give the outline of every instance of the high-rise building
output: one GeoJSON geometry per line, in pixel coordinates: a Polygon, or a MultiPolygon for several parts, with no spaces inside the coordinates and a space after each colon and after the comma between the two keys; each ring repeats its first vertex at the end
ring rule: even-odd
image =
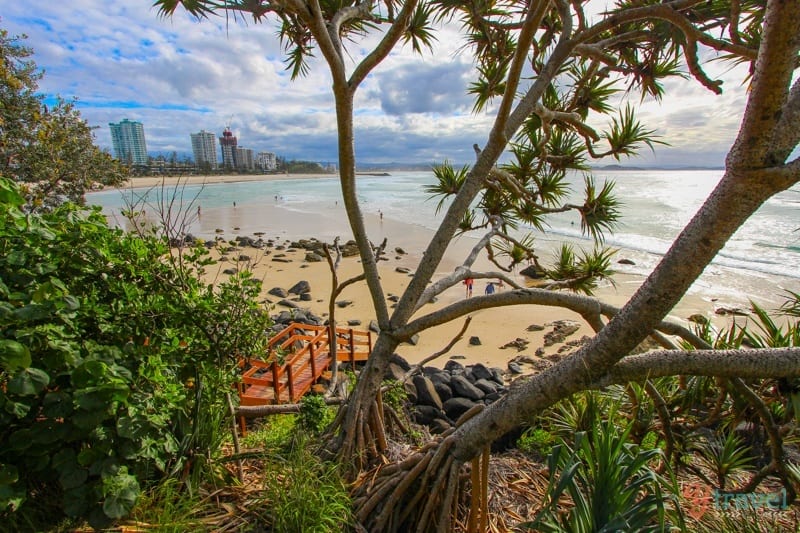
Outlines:
{"type": "Polygon", "coordinates": [[[241,147],[237,147],[235,153],[235,158],[236,168],[242,170],[254,170],[254,152],[252,149],[241,147]]]}
{"type": "Polygon", "coordinates": [[[237,139],[233,134],[229,127],[226,127],[223,132],[223,136],[219,138],[220,145],[222,150],[222,165],[227,169],[233,169],[237,167],[236,162],[236,157],[237,139]]]}
{"type": "Polygon", "coordinates": [[[276,154],[269,152],[259,152],[257,156],[257,166],[261,169],[267,171],[275,170],[277,167],[277,163],[276,154]]]}
{"type": "Polygon", "coordinates": [[[218,165],[217,151],[216,147],[215,136],[212,132],[201,131],[197,133],[190,134],[192,148],[196,165],[200,168],[207,165],[212,169],[216,169],[218,165]]]}
{"type": "Polygon", "coordinates": [[[113,148],[117,159],[123,163],[137,165],[148,165],[148,160],[146,144],[143,126],[140,122],[124,119],[118,123],[109,123],[111,133],[113,148]]]}

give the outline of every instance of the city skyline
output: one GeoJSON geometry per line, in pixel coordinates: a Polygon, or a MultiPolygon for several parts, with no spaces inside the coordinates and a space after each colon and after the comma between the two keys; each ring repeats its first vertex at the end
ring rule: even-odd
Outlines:
{"type": "MultiPolygon", "coordinates": [[[[337,161],[335,114],[327,69],[319,57],[311,60],[309,76],[291,82],[273,23],[255,24],[213,16],[200,23],[179,9],[175,17],[161,19],[147,1],[123,5],[102,3],[98,0],[77,0],[69,5],[33,0],[31,4],[5,6],[0,25],[12,34],[28,34],[27,45],[34,49],[34,61],[46,72],[39,89],[50,103],[58,95],[68,99],[78,97],[77,107],[96,132],[97,145],[107,149],[113,145],[108,124],[124,117],[147,124],[147,146],[152,153],[193,153],[188,134],[215,125],[227,125],[250,146],[263,147],[288,159],[337,161]]],[[[356,99],[356,151],[360,165],[388,162],[431,163],[446,160],[468,163],[474,159],[473,144],[483,145],[488,135],[492,112],[472,113],[473,100],[466,92],[475,72],[456,27],[444,26],[433,52],[415,57],[407,46],[390,55],[365,82],[356,99]]],[[[644,148],[640,157],[619,162],[629,166],[720,166],[738,128],[746,97],[745,68],[719,62],[706,66],[710,77],[724,80],[724,95],[716,96],[693,81],[676,79],[665,82],[666,94],[661,102],[645,100],[640,107],[637,94],[630,101],[639,107],[639,120],[671,146],[657,145],[654,153],[644,148]]],[[[348,50],[353,60],[359,60],[378,36],[371,36],[364,45],[348,50]]],[[[617,163],[605,159],[596,164],[617,163]]]]}

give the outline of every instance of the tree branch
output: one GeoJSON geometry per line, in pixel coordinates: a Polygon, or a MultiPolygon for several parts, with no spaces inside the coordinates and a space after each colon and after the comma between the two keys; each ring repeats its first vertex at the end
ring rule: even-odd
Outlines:
{"type": "Polygon", "coordinates": [[[747,379],[800,377],[800,348],[771,348],[773,349],[706,350],[684,351],[667,350],[651,351],[643,354],[624,357],[603,376],[592,384],[592,388],[602,388],[610,385],[641,381],[664,376],[687,375],[747,379]]]}

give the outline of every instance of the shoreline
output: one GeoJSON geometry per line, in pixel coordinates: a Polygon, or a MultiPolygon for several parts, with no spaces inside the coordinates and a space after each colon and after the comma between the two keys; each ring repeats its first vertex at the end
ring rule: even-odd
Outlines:
{"type": "Polygon", "coordinates": [[[106,190],[138,188],[148,188],[163,185],[169,186],[178,184],[191,185],[268,181],[307,179],[338,178],[338,173],[302,173],[298,174],[250,174],[240,175],[232,174],[210,175],[170,176],[151,176],[131,177],[117,187],[105,187],[101,190],[106,190]]]}
{"type": "MultiPolygon", "coordinates": [[[[313,211],[276,199],[250,205],[241,197],[238,207],[233,197],[223,197],[216,205],[202,205],[202,215],[187,214],[187,232],[204,239],[221,238],[229,242],[239,236],[253,236],[258,233],[287,249],[292,241],[314,238],[330,243],[339,235],[343,244],[353,236],[341,201],[319,204],[313,211]]],[[[564,342],[546,347],[537,355],[554,321],[565,320],[580,322],[580,329],[564,341],[568,342],[594,334],[580,317],[565,309],[525,305],[484,310],[474,313],[470,328],[448,353],[430,364],[440,367],[456,355],[463,364],[481,363],[506,369],[509,361],[521,356],[532,362],[524,366],[546,365],[549,357],[563,356],[564,342]],[[523,349],[501,347],[518,339],[523,349]],[[480,345],[469,344],[472,336],[480,338],[480,345]],[[537,326],[537,331],[529,331],[529,326],[537,326]]],[[[794,288],[796,280],[734,272],[723,266],[708,269],[666,318],[689,326],[688,317],[698,313],[710,319],[716,326],[729,327],[734,319],[741,324],[745,318],[715,315],[715,306],[748,307],[750,298],[772,310],[783,288],[794,288]],[[746,288],[734,296],[731,287],[746,288]]],[[[401,220],[366,210],[363,219],[369,239],[376,245],[387,238],[387,260],[379,263],[380,276],[390,313],[393,298],[401,296],[410,279],[408,274],[397,272],[397,268],[415,270],[434,231],[412,220],[401,220]]],[[[300,280],[310,281],[313,301],[297,303],[326,319],[331,274],[326,261],[311,263],[304,261],[305,251],[268,249],[269,256],[256,249],[244,248],[238,253],[255,257],[254,276],[263,281],[262,297],[276,304],[278,300],[266,293],[276,287],[287,290],[300,280]],[[288,263],[273,261],[276,253],[287,253],[288,263]]],[[[183,183],[221,183],[241,181],[266,181],[335,178],[332,174],[291,174],[282,175],[162,177],[135,178],[131,185],[138,188],[183,183]]],[[[463,323],[462,319],[422,332],[416,345],[401,344],[396,352],[413,364],[443,349],[460,330],[463,323]]],[[[351,302],[336,309],[338,324],[358,319],[363,330],[375,319],[371,297],[364,282],[346,289],[339,299],[351,302]]],[[[606,282],[596,292],[596,298],[618,307],[623,305],[647,277],[615,263],[614,285],[606,282]]],[[[477,241],[469,236],[453,238],[433,280],[439,280],[460,264],[477,241]]],[[[435,304],[429,304],[414,316],[465,298],[464,286],[458,285],[445,291],[435,304]]],[[[358,260],[352,257],[343,259],[338,275],[342,281],[361,272],[358,260]]],[[[547,238],[540,241],[539,256],[546,258],[554,247],[547,238]]],[[[483,256],[472,270],[495,271],[495,267],[483,256]]],[[[474,295],[483,295],[486,281],[476,280],[474,295]]],[[[524,287],[528,279],[511,272],[510,277],[524,287]]],[[[217,264],[216,280],[232,261],[217,264]]],[[[624,258],[631,253],[621,249],[614,260],[624,258]]],[[[111,215],[117,225],[126,229],[126,222],[111,215]]],[[[269,311],[273,316],[284,308],[275,307],[269,311]]]]}

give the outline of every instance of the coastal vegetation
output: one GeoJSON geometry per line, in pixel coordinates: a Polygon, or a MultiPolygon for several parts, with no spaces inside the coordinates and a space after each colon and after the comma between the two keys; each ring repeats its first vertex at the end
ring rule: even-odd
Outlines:
{"type": "Polygon", "coordinates": [[[84,200],[84,193],[98,186],[121,184],[127,173],[111,156],[94,145],[92,129],[81,117],[73,102],[58,98],[49,105],[45,103],[43,94],[36,93],[42,74],[32,59],[32,50],[24,44],[25,36],[11,36],[5,29],[0,29],[0,102],[0,174],[21,184],[28,209],[49,209],[67,200],[81,205],[84,200]]]}
{"type": "Polygon", "coordinates": [[[0,179],[0,373],[3,382],[0,392],[0,503],[6,524],[18,531],[39,530],[56,516],[86,517],[96,529],[129,514],[143,488],[171,478],[190,492],[213,478],[228,484],[232,475],[217,462],[221,445],[230,429],[231,412],[226,401],[236,378],[237,354],[263,345],[270,316],[254,301],[261,285],[244,273],[215,286],[202,283],[197,275],[208,261],[204,248],[183,255],[178,266],[164,239],[155,235],[144,237],[109,228],[99,209],[86,210],[69,203],[41,213],[26,213],[26,200],[17,184],[4,178],[0,179]]]}
{"type": "MultiPolygon", "coordinates": [[[[332,76],[339,134],[340,179],[344,203],[359,250],[381,333],[352,395],[332,429],[329,445],[356,478],[384,455],[386,442],[379,398],[382,380],[396,346],[427,328],[485,308],[508,305],[561,305],[579,312],[598,334],[573,356],[528,379],[489,408],[468,413],[453,431],[407,458],[370,473],[356,504],[358,518],[372,531],[448,530],[458,518],[451,511],[466,486],[456,483],[466,465],[486,470],[490,443],[560,401],[585,390],[621,382],[646,382],[657,375],[693,374],[731,378],[732,386],[757,409],[772,444],[772,461],[756,480],[775,473],[790,487],[780,455],[781,436],[743,377],[793,377],[798,371],[797,349],[760,351],[758,365],[743,351],[715,350],[696,336],[662,320],[739,226],[768,198],[798,182],[797,161],[789,159],[800,138],[793,127],[800,107],[800,86],[793,82],[799,44],[797,34],[800,6],[783,0],[739,2],[681,0],[618,2],[606,12],[590,12],[591,2],[544,1],[528,3],[484,4],[410,1],[345,5],[291,0],[274,3],[201,0],[181,2],[157,1],[163,15],[173,13],[180,5],[200,19],[222,12],[236,16],[252,15],[256,22],[277,19],[293,77],[305,74],[311,53],[321,53],[332,76]],[[611,185],[586,180],[584,204],[566,205],[558,202],[559,177],[565,169],[586,170],[588,160],[606,155],[619,159],[658,141],[635,117],[632,106],[615,111],[620,91],[661,99],[667,79],[685,75],[716,94],[722,92],[721,83],[708,77],[701,63],[700,48],[709,56],[750,65],[748,102],[738,137],[728,156],[724,178],[637,293],[621,310],[593,300],[548,290],[518,287],[505,293],[477,297],[425,314],[424,307],[439,291],[469,278],[505,279],[502,271],[472,271],[475,258],[485,248],[490,258],[505,252],[514,263],[535,256],[531,241],[514,240],[505,230],[519,220],[541,225],[549,212],[573,209],[580,214],[583,231],[599,240],[617,219],[611,185]],[[401,41],[420,53],[430,47],[435,35],[434,22],[444,20],[460,23],[476,66],[476,80],[471,87],[476,111],[489,110],[496,118],[483,146],[475,145],[476,163],[460,172],[441,166],[438,193],[449,197],[445,217],[424,254],[412,280],[391,315],[384,300],[373,251],[356,194],[353,114],[356,89],[401,41]],[[452,237],[459,231],[484,231],[477,247],[449,277],[428,286],[452,237]],[[377,28],[381,28],[376,47],[359,55],[348,54],[348,45],[377,28]],[[662,334],[680,334],[709,359],[692,358],[662,334]],[[651,334],[666,348],[634,358],[626,356],[651,334]],[[598,132],[589,122],[611,114],[606,131],[598,132]],[[499,157],[510,148],[515,163],[497,168],[499,157]]],[[[562,254],[562,265],[542,271],[558,286],[577,288],[604,271],[604,251],[579,263],[577,254],[562,254]]],[[[486,516],[485,478],[472,478],[472,516],[486,516]]]]}
{"type": "MultiPolygon", "coordinates": [[[[789,159],[799,140],[800,84],[793,79],[800,43],[800,7],[792,0],[741,2],[619,2],[614,12],[588,17],[581,2],[549,1],[502,5],[447,3],[332,4],[296,1],[277,2],[157,1],[165,14],[181,5],[202,18],[220,9],[279,19],[293,74],[302,75],[314,42],[331,68],[339,118],[341,187],[381,332],[346,404],[334,413],[317,398],[304,401],[299,416],[268,423],[263,433],[251,436],[265,485],[244,509],[229,513],[242,529],[264,525],[278,531],[331,531],[357,524],[371,531],[486,531],[491,520],[488,491],[493,463],[491,445],[510,432],[523,428],[524,467],[543,459],[548,473],[536,511],[511,525],[542,530],[718,530],[732,525],[725,513],[693,509],[676,479],[748,495],[764,485],[793,502],[799,470],[786,456],[797,445],[800,322],[781,325],[766,311],[755,306],[756,328],[716,331],[708,324],[693,331],[663,319],[729,237],[763,201],[800,180],[797,160],[789,159]],[[352,103],[359,84],[401,40],[422,51],[432,40],[436,18],[462,21],[477,62],[476,109],[491,109],[498,119],[471,167],[457,170],[443,162],[431,190],[447,214],[391,315],[356,194],[352,103]],[[638,292],[620,310],[585,295],[610,270],[602,239],[618,217],[612,185],[585,179],[583,204],[564,203],[562,179],[567,169],[586,170],[588,159],[607,153],[618,158],[658,142],[628,107],[617,112],[612,96],[626,90],[659,98],[683,59],[692,77],[710,90],[720,90],[698,63],[697,44],[751,66],[748,106],[720,184],[638,292]],[[486,308],[512,305],[559,305],[579,312],[597,333],[573,355],[517,383],[489,407],[474,406],[441,435],[431,438],[385,422],[405,404],[395,388],[384,396],[386,372],[396,345],[429,327],[486,308]],[[584,232],[599,241],[597,251],[578,253],[564,248],[555,265],[538,264],[533,238],[516,239],[508,230],[520,221],[542,226],[550,212],[578,212],[584,232]],[[513,290],[469,298],[426,314],[426,302],[467,278],[503,279],[513,290]],[[430,285],[448,242],[458,232],[483,232],[478,244],[453,273],[430,285]],[[385,23],[381,41],[348,75],[345,43],[385,23]],[[506,271],[530,259],[550,285],[538,288],[519,287],[506,271]],[[612,115],[607,131],[599,133],[586,124],[592,114],[612,115]],[[475,259],[485,252],[497,270],[475,271],[475,259]],[[499,155],[510,148],[513,163],[497,167],[499,155]],[[661,347],[637,352],[648,336],[661,347]],[[386,436],[399,430],[400,446],[386,436]],[[324,444],[312,448],[308,435],[324,444]]],[[[260,286],[246,271],[213,286],[198,277],[210,263],[203,248],[170,250],[166,227],[132,234],[108,228],[99,213],[53,199],[36,204],[16,180],[0,180],[0,380],[0,497],[6,522],[20,530],[39,529],[55,516],[85,517],[98,529],[129,514],[165,528],[215,528],[201,518],[211,498],[197,498],[203,489],[237,484],[243,453],[223,454],[234,417],[229,400],[240,354],[262,352],[270,319],[256,300],[260,286]]],[[[783,311],[796,318],[798,297],[790,292],[783,311]]],[[[759,530],[757,519],[736,523],[759,530]]]]}

